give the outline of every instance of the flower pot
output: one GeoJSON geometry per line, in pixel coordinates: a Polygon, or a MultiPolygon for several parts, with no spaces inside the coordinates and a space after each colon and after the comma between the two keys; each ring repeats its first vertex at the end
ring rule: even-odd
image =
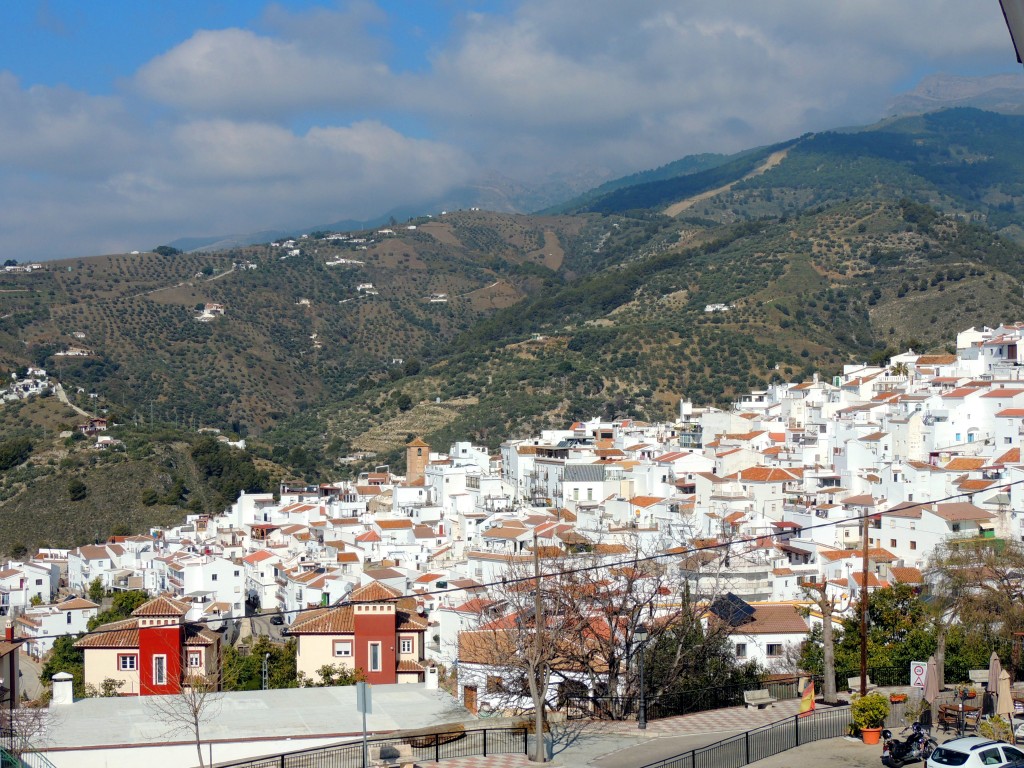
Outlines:
{"type": "Polygon", "coordinates": [[[876,728],[861,728],[861,734],[863,743],[867,745],[875,745],[879,744],[882,727],[876,728]]]}
{"type": "Polygon", "coordinates": [[[889,698],[891,703],[898,703],[905,702],[908,698],[908,694],[890,694],[889,698]]]}

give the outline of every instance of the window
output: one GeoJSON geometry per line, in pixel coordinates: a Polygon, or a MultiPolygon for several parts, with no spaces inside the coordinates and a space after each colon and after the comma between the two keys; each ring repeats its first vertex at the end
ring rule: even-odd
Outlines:
{"type": "Polygon", "coordinates": [[[166,656],[162,655],[155,655],[152,660],[152,669],[153,667],[152,681],[154,685],[166,685],[166,656]]]}
{"type": "Polygon", "coordinates": [[[132,654],[124,655],[120,654],[117,656],[118,664],[118,669],[121,671],[133,671],[137,670],[137,656],[132,654]]]}
{"type": "Polygon", "coordinates": [[[910,540],[909,545],[910,550],[916,550],[917,548],[917,542],[915,541],[911,541],[910,540]]]}
{"type": "Polygon", "coordinates": [[[1008,437],[1004,437],[1004,444],[1012,444],[1012,438],[1007,436],[1008,437]]]}
{"type": "Polygon", "coordinates": [[[217,581],[218,579],[218,574],[215,573],[211,575],[211,581],[217,581]]]}
{"type": "Polygon", "coordinates": [[[777,658],[783,656],[783,645],[780,643],[768,643],[766,646],[766,655],[770,658],[777,658]]]}
{"type": "Polygon", "coordinates": [[[66,613],[66,623],[71,625],[72,621],[72,614],[70,611],[66,613]]]}
{"type": "Polygon", "coordinates": [[[984,750],[979,753],[980,761],[982,765],[1002,765],[1004,761],[1003,761],[999,751],[996,747],[992,749],[984,750]]]}
{"type": "Polygon", "coordinates": [[[897,546],[897,540],[895,539],[890,539],[890,547],[896,548],[895,547],[897,546]]]}
{"type": "Polygon", "coordinates": [[[202,657],[201,652],[197,651],[190,651],[188,654],[188,666],[191,668],[198,668],[202,666],[202,657]]]}
{"type": "Polygon", "coordinates": [[[41,586],[42,584],[42,579],[36,579],[35,583],[37,586],[41,586]]]}
{"type": "Polygon", "coordinates": [[[413,638],[401,638],[400,643],[400,652],[403,654],[409,654],[413,653],[413,638]]]}
{"type": "Polygon", "coordinates": [[[335,657],[352,657],[352,640],[340,640],[338,641],[334,641],[333,647],[335,657]]]}
{"type": "Polygon", "coordinates": [[[1024,753],[1013,747],[1004,746],[1003,750],[1008,761],[1020,760],[1024,760],[1024,753]]]}
{"type": "Polygon", "coordinates": [[[746,643],[737,643],[735,646],[735,654],[738,659],[743,659],[747,657],[747,647],[746,643]]]}
{"type": "Polygon", "coordinates": [[[504,680],[499,676],[488,676],[486,680],[486,692],[492,694],[505,692],[504,680]]]}
{"type": "Polygon", "coordinates": [[[381,642],[369,642],[369,672],[377,672],[381,671],[381,642]]]}
{"type": "Polygon", "coordinates": [[[234,572],[234,576],[237,577],[241,576],[240,575],[240,571],[239,570],[235,570],[234,572]]]}

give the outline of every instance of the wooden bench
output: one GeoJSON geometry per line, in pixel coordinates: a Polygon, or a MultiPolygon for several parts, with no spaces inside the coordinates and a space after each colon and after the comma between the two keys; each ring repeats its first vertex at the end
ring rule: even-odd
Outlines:
{"type": "Polygon", "coordinates": [[[759,689],[755,690],[748,690],[743,692],[744,701],[747,708],[755,708],[760,709],[766,707],[773,707],[777,699],[771,696],[768,689],[759,689]]]}
{"type": "MultiPolygon", "coordinates": [[[[850,693],[860,692],[860,676],[848,677],[848,689],[850,693]]],[[[869,692],[876,689],[878,686],[874,684],[870,681],[870,677],[866,677],[866,691],[869,692]]]]}
{"type": "Polygon", "coordinates": [[[368,755],[371,765],[382,768],[386,766],[390,768],[394,766],[400,768],[407,768],[415,765],[411,744],[405,743],[398,744],[368,745],[368,755]]]}

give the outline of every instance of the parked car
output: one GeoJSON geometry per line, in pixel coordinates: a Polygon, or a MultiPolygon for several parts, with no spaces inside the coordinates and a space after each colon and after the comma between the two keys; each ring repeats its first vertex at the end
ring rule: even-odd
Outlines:
{"type": "Polygon", "coordinates": [[[1024,751],[1004,742],[973,736],[952,739],[942,744],[931,753],[926,763],[927,768],[982,768],[987,766],[993,768],[1007,768],[1011,766],[1024,766],[1024,751]]]}
{"type": "Polygon", "coordinates": [[[274,625],[281,625],[284,623],[284,619],[282,615],[278,614],[274,614],[270,619],[270,623],[274,625]]]}

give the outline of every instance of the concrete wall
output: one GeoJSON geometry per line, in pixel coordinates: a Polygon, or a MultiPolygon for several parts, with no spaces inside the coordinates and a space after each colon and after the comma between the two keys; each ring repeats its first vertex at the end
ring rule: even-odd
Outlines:
{"type": "MultiPolygon", "coordinates": [[[[191,768],[199,765],[195,744],[186,741],[172,744],[124,748],[79,749],[64,751],[49,751],[42,753],[57,768],[110,768],[114,766],[144,766],[148,768],[191,768]]],[[[330,738],[300,739],[296,738],[245,742],[202,744],[205,765],[211,765],[211,750],[213,763],[238,761],[248,758],[294,751],[340,743],[346,739],[330,738]]]]}

